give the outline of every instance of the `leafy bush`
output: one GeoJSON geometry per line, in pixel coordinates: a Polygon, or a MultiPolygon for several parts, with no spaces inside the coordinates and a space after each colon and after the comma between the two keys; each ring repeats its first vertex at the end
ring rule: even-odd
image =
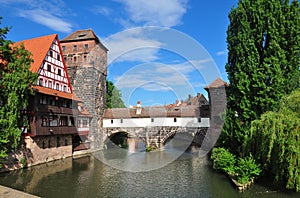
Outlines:
{"type": "Polygon", "coordinates": [[[146,152],[149,152],[153,150],[151,146],[147,146],[146,148],[146,152]]]}
{"type": "Polygon", "coordinates": [[[227,149],[223,148],[214,148],[212,151],[211,159],[213,160],[213,168],[219,170],[221,170],[229,174],[233,174],[235,171],[235,164],[236,160],[234,155],[230,153],[227,149]]]}
{"type": "Polygon", "coordinates": [[[256,164],[255,160],[254,160],[252,155],[250,153],[250,156],[245,158],[239,158],[237,162],[236,172],[237,174],[237,181],[242,184],[248,182],[252,179],[260,175],[261,170],[260,166],[256,164]]]}
{"type": "Polygon", "coordinates": [[[22,163],[22,168],[26,167],[27,166],[27,162],[25,158],[21,158],[20,161],[21,165],[22,163]]]}

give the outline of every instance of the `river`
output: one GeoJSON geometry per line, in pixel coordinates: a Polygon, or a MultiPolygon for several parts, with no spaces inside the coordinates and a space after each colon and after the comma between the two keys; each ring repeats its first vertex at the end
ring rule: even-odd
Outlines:
{"type": "Polygon", "coordinates": [[[55,198],[62,197],[82,198],[97,197],[205,197],[217,198],[248,197],[266,197],[270,198],[281,197],[300,197],[300,194],[294,193],[279,192],[266,181],[259,181],[247,191],[243,193],[236,191],[227,177],[212,170],[206,157],[199,158],[197,154],[189,152],[185,152],[177,159],[166,165],[159,168],[147,169],[146,171],[138,170],[140,166],[133,167],[139,172],[131,172],[120,170],[110,165],[118,162],[123,166],[128,160],[132,164],[139,164],[143,166],[147,163],[153,164],[158,159],[162,159],[167,156],[176,156],[177,152],[175,149],[167,148],[165,150],[147,153],[142,151],[136,153],[132,153],[125,149],[112,149],[100,151],[92,155],[75,159],[69,158],[52,162],[13,172],[0,174],[0,184],[43,197],[51,197],[55,198]],[[139,156],[132,159],[132,155],[139,156]],[[106,155],[106,161],[102,161],[106,155]]]}

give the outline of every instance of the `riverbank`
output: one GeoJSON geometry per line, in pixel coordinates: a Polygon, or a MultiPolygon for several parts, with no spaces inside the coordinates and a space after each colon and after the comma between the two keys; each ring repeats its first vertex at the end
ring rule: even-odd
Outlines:
{"type": "Polygon", "coordinates": [[[11,198],[40,198],[37,196],[33,195],[20,191],[10,188],[0,185],[0,197],[11,198]]]}

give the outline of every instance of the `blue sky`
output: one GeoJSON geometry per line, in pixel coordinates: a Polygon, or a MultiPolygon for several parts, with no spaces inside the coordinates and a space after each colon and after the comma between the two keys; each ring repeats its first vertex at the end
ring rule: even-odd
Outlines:
{"type": "Polygon", "coordinates": [[[220,77],[227,82],[227,76],[224,68],[227,60],[226,30],[229,23],[228,16],[230,9],[236,6],[238,0],[214,1],[192,0],[90,0],[83,1],[58,0],[0,0],[0,14],[3,18],[1,26],[11,26],[12,28],[7,36],[12,42],[50,34],[57,33],[61,39],[76,30],[92,28],[109,50],[108,79],[114,82],[121,91],[126,105],[135,105],[137,100],[141,100],[144,106],[168,104],[173,102],[177,99],[181,100],[187,98],[188,94],[194,95],[199,92],[205,94],[203,87],[210,83],[215,77],[220,77]]]}

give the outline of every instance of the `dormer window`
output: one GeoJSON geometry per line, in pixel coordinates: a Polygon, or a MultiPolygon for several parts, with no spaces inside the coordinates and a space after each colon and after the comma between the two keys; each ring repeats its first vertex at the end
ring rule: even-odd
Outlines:
{"type": "Polygon", "coordinates": [[[87,35],[84,33],[83,34],[79,34],[78,37],[81,38],[87,35]]]}

